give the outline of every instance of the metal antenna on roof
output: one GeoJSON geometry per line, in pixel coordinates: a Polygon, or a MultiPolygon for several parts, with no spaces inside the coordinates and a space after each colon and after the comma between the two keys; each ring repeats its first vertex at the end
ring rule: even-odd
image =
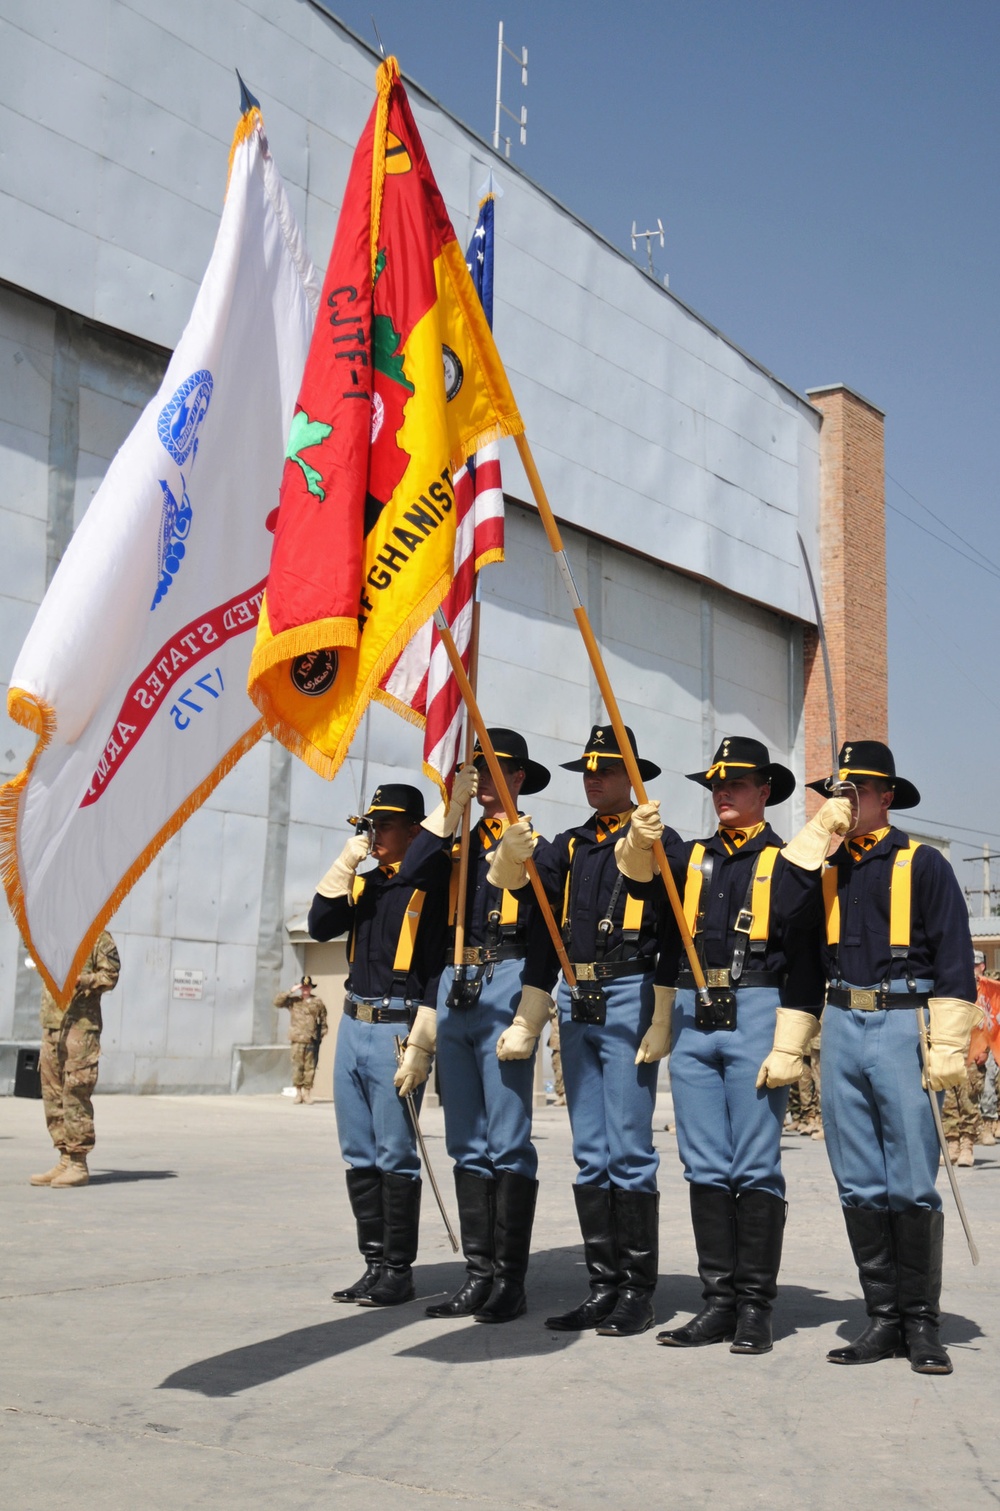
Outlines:
{"type": "MultiPolygon", "coordinates": [[[[646,248],[647,254],[648,272],[651,277],[655,277],[652,250],[652,242],[658,236],[661,249],[665,246],[664,230],[662,220],[658,218],[657,223],[657,229],[638,232],[635,220],[632,222],[631,241],[633,251],[637,250],[637,241],[645,239],[647,244],[646,248]]],[[[665,287],[669,287],[669,277],[665,276],[663,281],[665,287]]]]}
{"type": "MultiPolygon", "coordinates": [[[[521,68],[521,85],[527,88],[528,78],[528,52],[526,47],[522,48],[520,56],[504,44],[503,22],[500,20],[498,36],[497,71],[495,117],[493,136],[493,148],[499,152],[501,141],[500,128],[502,112],[509,116],[519,127],[519,137],[521,145],[526,145],[527,137],[527,107],[522,105],[519,116],[502,103],[501,92],[503,57],[505,51],[521,68]]],[[[510,157],[511,137],[503,138],[506,158],[510,157]]]]}
{"type": "Polygon", "coordinates": [[[372,13],[371,18],[373,28],[380,52],[383,59],[386,57],[384,46],[381,39],[375,19],[374,15],[372,13]]]}

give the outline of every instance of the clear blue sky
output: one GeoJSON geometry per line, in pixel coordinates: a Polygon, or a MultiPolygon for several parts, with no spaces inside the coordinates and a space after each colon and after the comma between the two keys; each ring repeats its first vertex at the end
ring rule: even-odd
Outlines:
{"type": "Polygon", "coordinates": [[[980,871],[960,858],[987,837],[1000,853],[996,747],[1000,744],[1000,681],[994,627],[1000,602],[1000,519],[996,506],[998,300],[996,263],[1000,220],[1000,4],[995,0],[832,0],[824,5],[798,0],[633,0],[629,5],[554,1],[330,0],[329,8],[368,42],[373,10],[386,50],[443,105],[488,139],[493,127],[497,23],[502,17],[510,44],[529,49],[529,87],[523,92],[513,63],[505,67],[505,103],[528,106],[528,145],[511,153],[523,170],[623,250],[632,227],[664,222],[668,243],[655,262],[680,297],[798,391],[835,381],[849,384],[886,412],[890,732],[899,770],[925,794],[915,822],[940,821],[957,843],[953,855],[962,880],[980,886],[980,871]]]}

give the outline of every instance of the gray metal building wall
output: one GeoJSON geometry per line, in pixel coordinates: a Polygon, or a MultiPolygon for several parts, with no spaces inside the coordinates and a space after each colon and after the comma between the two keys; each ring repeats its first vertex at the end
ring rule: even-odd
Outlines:
{"type": "MultiPolygon", "coordinates": [[[[4,685],[49,575],[108,463],[151,392],[186,319],[215,234],[236,103],[231,68],[236,62],[262,99],[270,140],[318,264],[326,261],[351,150],[371,105],[374,61],[369,51],[302,0],[181,0],[167,10],[149,0],[0,0],[0,210],[0,482],[0,679],[4,685]]],[[[794,533],[815,536],[818,499],[817,412],[518,173],[500,166],[496,333],[626,718],[665,773],[652,787],[671,823],[690,836],[709,823],[703,792],[682,777],[709,759],[722,731],[755,732],[801,774],[801,623],[809,619],[794,533]]],[[[331,786],[267,740],[251,752],[157,859],[112,923],[124,962],[120,988],[105,1001],[104,1088],[228,1088],[234,1045],[269,1044],[278,1030],[270,995],[299,964],[285,925],[302,915],[360,800],[360,748],[331,786]],[[204,971],[204,998],[192,1002],[171,995],[174,969],[204,971]]],[[[589,667],[512,447],[505,447],[508,563],[484,572],[481,699],[489,720],[523,727],[536,756],[554,768],[578,754],[591,723],[604,719],[589,667]]],[[[494,154],[441,109],[412,91],[415,113],[461,238],[494,154]]],[[[0,1040],[34,1037],[38,987],[7,916],[0,923],[0,1040]]],[[[386,775],[420,780],[420,734],[380,709],[371,717],[369,788],[386,775]]],[[[533,805],[537,825],[551,834],[580,815],[580,778],[560,771],[533,805]]],[[[2,776],[14,775],[30,752],[31,738],[6,718],[0,738],[2,776]]],[[[789,829],[800,816],[795,801],[775,821],[789,829]]]]}

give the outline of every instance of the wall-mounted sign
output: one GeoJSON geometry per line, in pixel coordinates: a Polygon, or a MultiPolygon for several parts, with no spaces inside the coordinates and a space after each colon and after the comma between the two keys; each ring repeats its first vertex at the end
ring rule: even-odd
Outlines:
{"type": "Polygon", "coordinates": [[[177,999],[203,1000],[204,972],[203,970],[173,969],[173,984],[172,997],[177,999]]]}

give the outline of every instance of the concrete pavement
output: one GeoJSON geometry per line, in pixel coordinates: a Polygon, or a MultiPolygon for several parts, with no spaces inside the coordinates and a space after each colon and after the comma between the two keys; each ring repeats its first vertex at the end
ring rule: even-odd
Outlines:
{"type": "MultiPolygon", "coordinates": [[[[283,1097],[99,1097],[98,1141],[86,1190],[31,1189],[28,1174],[52,1162],[40,1102],[0,1100],[0,1504],[6,1511],[225,1508],[371,1508],[381,1511],[696,1508],[898,1508],[1000,1505],[1000,1475],[993,1431],[1000,1310],[994,1276],[1000,1226],[1000,1149],[978,1149],[976,1168],[959,1174],[984,1262],[973,1270],[948,1194],[943,1334],[956,1366],[952,1378],[916,1377],[903,1359],[855,1370],[826,1365],[824,1351],[860,1328],[864,1314],[823,1143],[785,1138],[790,1207],[774,1353],[759,1359],[732,1357],[724,1346],[684,1353],[655,1346],[652,1334],[626,1340],[547,1333],[542,1318],[581,1299],[587,1285],[570,1191],[573,1172],[565,1110],[551,1107],[537,1113],[541,1187],[527,1317],[502,1328],[426,1319],[426,1300],[457,1285],[459,1273],[426,1185],[417,1302],[387,1312],[331,1304],[330,1290],[360,1273],[330,1104],[296,1107],[283,1097]]],[[[660,1322],[697,1308],[695,1259],[674,1137],[662,1132],[660,1322]]],[[[440,1110],[425,1116],[429,1147],[455,1218],[440,1110]]]]}

